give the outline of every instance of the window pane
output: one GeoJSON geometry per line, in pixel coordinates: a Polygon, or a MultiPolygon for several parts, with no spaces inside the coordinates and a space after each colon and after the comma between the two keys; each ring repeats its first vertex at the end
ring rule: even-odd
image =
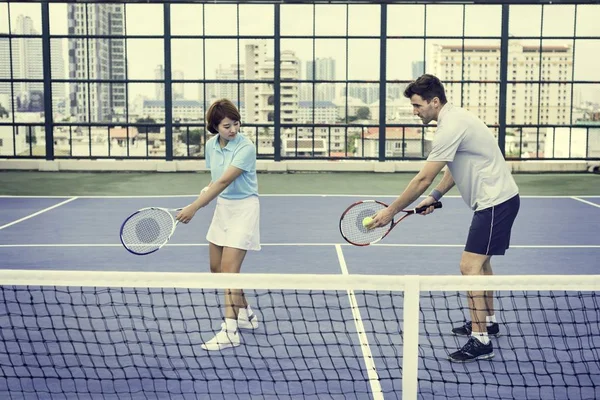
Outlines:
{"type": "Polygon", "coordinates": [[[600,40],[585,40],[581,39],[576,41],[575,46],[575,58],[574,62],[575,74],[574,80],[579,80],[600,81],[600,69],[598,68],[597,55],[600,54],[600,40]]]}
{"type": "Polygon", "coordinates": [[[14,3],[10,3],[10,16],[11,30],[13,34],[34,35],[41,35],[42,28],[41,25],[41,4],[32,2],[30,3],[14,3]]]}
{"type": "Polygon", "coordinates": [[[537,5],[510,5],[509,20],[509,35],[517,37],[524,36],[539,36],[541,32],[541,6],[537,5]]]}
{"type": "Polygon", "coordinates": [[[51,3],[49,6],[50,30],[50,35],[64,35],[68,34],[68,15],[67,4],[62,4],[51,3]]]}
{"type": "Polygon", "coordinates": [[[204,68],[203,51],[203,41],[200,39],[172,39],[171,44],[172,58],[171,60],[172,68],[181,71],[185,79],[203,79],[204,75],[203,66],[204,68]]]}
{"type": "Polygon", "coordinates": [[[258,5],[260,4],[248,5],[242,4],[239,6],[240,20],[240,35],[265,35],[274,36],[274,5],[266,4],[258,5]]]}
{"type": "Polygon", "coordinates": [[[575,5],[544,5],[543,12],[543,21],[542,36],[563,36],[572,37],[574,34],[574,29],[575,17],[574,13],[575,9],[575,5]]]}
{"type": "Polygon", "coordinates": [[[348,80],[379,80],[379,40],[367,39],[350,39],[348,42],[349,49],[348,54],[348,80]]]}
{"type": "Polygon", "coordinates": [[[206,35],[218,35],[235,36],[237,33],[237,18],[238,14],[236,4],[205,4],[204,8],[205,12],[206,35]]]}
{"type": "Polygon", "coordinates": [[[346,19],[347,5],[325,5],[317,4],[316,7],[315,30],[316,35],[343,36],[346,35],[346,19]]]}
{"type": "Polygon", "coordinates": [[[0,34],[8,34],[9,32],[9,23],[8,4],[6,3],[0,3],[0,34]]]}
{"type": "Polygon", "coordinates": [[[390,80],[412,80],[417,78],[423,73],[424,61],[423,63],[424,51],[424,41],[419,39],[387,39],[387,78],[390,80]]]}
{"type": "Polygon", "coordinates": [[[501,6],[497,5],[491,5],[487,6],[483,5],[467,5],[465,12],[465,36],[495,36],[499,37],[501,34],[501,6]]]}
{"type": "Polygon", "coordinates": [[[426,34],[430,36],[461,36],[463,33],[463,6],[459,5],[427,5],[426,12],[427,21],[426,28],[426,34]]]}
{"type": "Polygon", "coordinates": [[[129,79],[154,79],[155,75],[155,68],[160,65],[164,66],[164,42],[160,39],[127,39],[127,75],[129,79]]]}
{"type": "Polygon", "coordinates": [[[388,36],[420,36],[424,35],[425,17],[425,6],[421,5],[406,5],[389,5],[387,11],[388,24],[387,29],[388,36]],[[401,24],[397,22],[401,20],[401,24]]]}
{"type": "Polygon", "coordinates": [[[202,4],[171,4],[171,35],[203,35],[203,10],[204,8],[202,4]]]}
{"type": "Polygon", "coordinates": [[[600,5],[577,5],[577,17],[576,32],[577,36],[600,36],[600,26],[598,23],[598,17],[600,14],[600,5]]]}
{"type": "Polygon", "coordinates": [[[349,35],[374,36],[379,38],[381,29],[380,24],[381,5],[349,5],[349,35]]]}
{"type": "Polygon", "coordinates": [[[126,30],[128,35],[163,35],[164,31],[164,6],[161,4],[126,4],[126,30]]]}
{"type": "Polygon", "coordinates": [[[281,35],[287,36],[290,35],[313,35],[313,19],[314,5],[296,5],[282,4],[280,7],[281,28],[281,35]]]}

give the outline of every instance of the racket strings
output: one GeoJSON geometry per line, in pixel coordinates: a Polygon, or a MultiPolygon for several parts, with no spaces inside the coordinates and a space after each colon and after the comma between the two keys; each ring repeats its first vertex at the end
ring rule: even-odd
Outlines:
{"type": "Polygon", "coordinates": [[[340,227],[342,235],[351,243],[359,245],[365,245],[373,242],[381,238],[386,233],[389,228],[388,225],[371,229],[367,229],[363,224],[364,218],[373,216],[379,211],[385,208],[385,206],[376,202],[362,202],[364,203],[359,203],[350,208],[343,216],[340,227]]]}
{"type": "Polygon", "coordinates": [[[128,219],[122,228],[121,237],[124,245],[133,252],[140,254],[148,253],[160,248],[163,244],[167,242],[172,233],[174,221],[172,217],[168,211],[159,209],[146,209],[135,214],[128,219]]]}

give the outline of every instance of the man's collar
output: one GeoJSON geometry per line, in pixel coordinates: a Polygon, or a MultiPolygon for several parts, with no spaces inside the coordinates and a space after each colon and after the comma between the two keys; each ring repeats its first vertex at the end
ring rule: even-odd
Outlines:
{"type": "Polygon", "coordinates": [[[442,108],[439,113],[438,115],[437,122],[438,124],[441,123],[442,118],[446,115],[447,112],[453,108],[453,105],[449,102],[447,102],[442,108]]]}

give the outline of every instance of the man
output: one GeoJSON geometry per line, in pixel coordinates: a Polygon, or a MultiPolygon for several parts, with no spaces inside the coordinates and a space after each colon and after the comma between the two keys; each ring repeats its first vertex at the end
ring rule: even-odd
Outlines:
{"type": "MultiPolygon", "coordinates": [[[[376,214],[370,228],[387,225],[394,215],[407,207],[424,193],[442,169],[447,166],[441,181],[418,207],[429,206],[438,200],[456,184],[463,199],[474,212],[465,248],[460,261],[460,270],[463,275],[493,275],[490,259],[494,255],[503,255],[509,247],[511,229],[519,209],[520,201],[517,186],[490,130],[481,120],[467,111],[447,102],[443,85],[436,76],[425,74],[407,86],[403,95],[410,99],[416,115],[426,124],[433,120],[437,121],[437,128],[433,141],[432,149],[423,168],[411,181],[401,195],[386,209],[376,214]]],[[[472,322],[452,329],[453,334],[470,336],[467,343],[459,350],[449,355],[449,360],[456,362],[465,362],[494,357],[493,347],[489,337],[499,335],[499,327],[494,314],[492,291],[472,291],[467,293],[472,322]]],[[[423,214],[433,213],[433,207],[429,207],[423,214]]]]}

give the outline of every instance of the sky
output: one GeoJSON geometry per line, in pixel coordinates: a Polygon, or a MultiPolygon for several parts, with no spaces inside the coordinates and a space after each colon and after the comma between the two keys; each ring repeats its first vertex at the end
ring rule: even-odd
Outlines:
{"type": "MultiPolygon", "coordinates": [[[[302,62],[303,78],[305,78],[306,61],[316,58],[333,57],[336,61],[336,79],[379,80],[380,6],[371,4],[337,5],[318,5],[289,4],[281,6],[281,36],[316,35],[344,36],[349,35],[373,36],[373,39],[349,39],[346,55],[346,39],[308,39],[286,38],[281,41],[281,50],[293,50],[302,62]]],[[[171,6],[172,35],[194,35],[203,34],[233,36],[232,39],[206,40],[206,60],[203,60],[202,39],[172,39],[172,68],[183,72],[185,79],[214,79],[218,65],[229,66],[238,62],[237,42],[233,37],[238,34],[238,6],[229,4],[175,4],[171,6]],[[201,69],[204,61],[206,72],[201,69]]],[[[463,5],[436,4],[425,7],[415,4],[388,5],[387,37],[424,35],[445,37],[462,35],[464,26],[466,36],[481,36],[485,39],[467,39],[466,44],[498,44],[501,31],[501,5],[467,5],[463,12],[463,5]]],[[[595,40],[577,40],[575,48],[575,79],[600,81],[600,71],[597,67],[597,56],[600,52],[600,5],[580,5],[577,9],[577,23],[574,27],[575,5],[548,5],[543,7],[535,5],[511,5],[510,11],[509,35],[513,36],[596,36],[595,40]]],[[[412,61],[421,61],[429,58],[429,49],[433,43],[460,44],[460,40],[440,39],[427,39],[427,45],[420,39],[388,39],[387,79],[412,79],[412,61]]],[[[163,42],[159,39],[129,39],[127,45],[129,79],[153,79],[156,66],[163,63],[163,42]]],[[[126,19],[127,33],[134,35],[163,35],[163,6],[159,4],[142,4],[126,5],[126,19]]],[[[239,35],[273,35],[274,6],[261,4],[239,5],[239,35]]],[[[51,34],[67,34],[67,4],[51,3],[50,8],[51,34]]],[[[11,16],[14,21],[19,14],[30,16],[38,30],[41,31],[41,13],[39,3],[11,3],[11,16]]],[[[8,32],[7,3],[0,3],[0,33],[8,32]]],[[[154,84],[137,85],[139,92],[152,96],[154,84]]],[[[566,38],[543,42],[547,44],[573,44],[572,40],[566,38]]],[[[193,85],[187,85],[186,97],[196,96],[193,85]]],[[[240,40],[240,57],[243,57],[244,40],[240,40]]],[[[67,39],[63,41],[65,59],[68,50],[67,39]]],[[[521,42],[539,45],[539,39],[521,42]]],[[[272,41],[268,41],[272,55],[272,41]]]]}

